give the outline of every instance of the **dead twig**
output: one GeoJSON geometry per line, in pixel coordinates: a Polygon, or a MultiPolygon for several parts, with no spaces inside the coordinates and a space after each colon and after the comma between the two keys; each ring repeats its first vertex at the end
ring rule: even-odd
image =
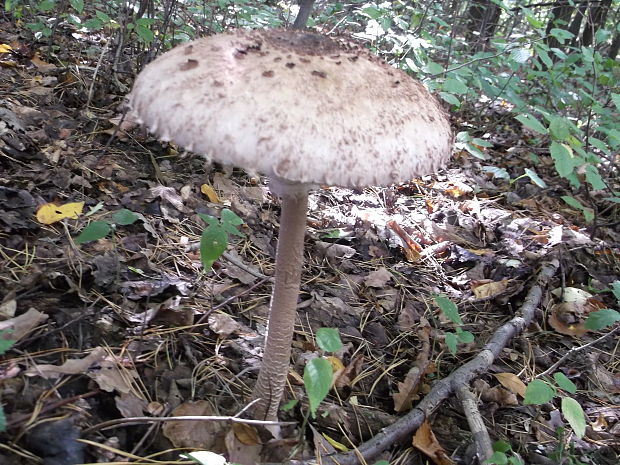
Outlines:
{"type": "MultiPolygon", "coordinates": [[[[406,415],[379,432],[370,440],[362,444],[355,450],[323,457],[323,459],[339,465],[359,465],[361,457],[369,463],[380,454],[395,444],[410,441],[413,432],[451,395],[458,389],[467,384],[487,370],[510,340],[525,329],[533,320],[536,309],[540,303],[543,295],[543,290],[547,283],[554,275],[559,265],[558,259],[552,259],[541,267],[536,284],[529,291],[521,308],[520,314],[498,328],[490,340],[476,357],[457,369],[447,377],[437,382],[423,400],[406,415]]],[[[290,461],[289,463],[297,465],[310,465],[313,461],[290,461]]]]}

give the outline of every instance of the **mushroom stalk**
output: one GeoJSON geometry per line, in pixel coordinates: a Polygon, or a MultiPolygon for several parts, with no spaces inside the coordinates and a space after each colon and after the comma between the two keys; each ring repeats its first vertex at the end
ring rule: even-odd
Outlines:
{"type": "Polygon", "coordinates": [[[293,186],[275,181],[275,192],[281,196],[281,208],[280,229],[277,248],[275,270],[275,282],[271,300],[263,359],[257,382],[254,389],[253,398],[258,400],[254,408],[254,417],[258,419],[276,420],[290,365],[291,345],[296,317],[296,309],[300,286],[308,201],[308,186],[297,184],[293,186]]]}

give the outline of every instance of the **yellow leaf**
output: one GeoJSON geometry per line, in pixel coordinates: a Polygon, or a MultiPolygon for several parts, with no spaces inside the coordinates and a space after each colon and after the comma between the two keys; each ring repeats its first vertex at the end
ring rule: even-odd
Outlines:
{"type": "Polygon", "coordinates": [[[499,382],[508,390],[523,397],[525,396],[526,386],[515,374],[506,372],[501,373],[497,373],[494,375],[499,382]]]}
{"type": "Polygon", "coordinates": [[[206,184],[202,184],[200,189],[202,193],[206,195],[211,203],[221,203],[221,201],[218,196],[214,189],[210,185],[206,184]]]}
{"type": "Polygon", "coordinates": [[[10,45],[6,44],[0,44],[0,53],[7,53],[12,50],[12,47],[10,45]]]}
{"type": "Polygon", "coordinates": [[[75,219],[82,213],[84,202],[72,202],[74,203],[69,203],[59,206],[54,203],[45,204],[40,206],[36,213],[36,217],[39,222],[43,224],[52,224],[66,218],[75,219]]]}
{"type": "Polygon", "coordinates": [[[338,370],[342,370],[345,368],[341,360],[336,357],[332,356],[328,356],[327,359],[330,363],[332,367],[333,372],[337,372],[338,370]]]}
{"type": "Polygon", "coordinates": [[[349,450],[346,446],[330,437],[326,434],[322,432],[322,436],[328,441],[331,446],[338,450],[342,452],[345,452],[349,450]]]}

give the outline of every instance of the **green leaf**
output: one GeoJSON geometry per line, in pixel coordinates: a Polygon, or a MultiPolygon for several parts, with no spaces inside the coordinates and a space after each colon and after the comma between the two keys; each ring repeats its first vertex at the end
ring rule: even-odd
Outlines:
{"type": "Polygon", "coordinates": [[[451,93],[447,92],[439,92],[439,96],[445,101],[450,104],[458,107],[462,104],[461,103],[457,97],[451,93]]]}
{"type": "Polygon", "coordinates": [[[457,349],[458,339],[455,333],[450,332],[446,332],[445,335],[445,343],[449,350],[452,355],[456,355],[457,353],[457,349]]]}
{"type": "Polygon", "coordinates": [[[281,406],[281,410],[286,412],[287,411],[291,410],[300,402],[296,399],[292,399],[286,402],[281,406]]]}
{"type": "Polygon", "coordinates": [[[339,330],[332,328],[319,328],[316,332],[316,341],[318,346],[323,350],[327,352],[336,352],[342,348],[342,343],[339,334],[339,330]]]}
{"type": "Polygon", "coordinates": [[[135,29],[136,32],[139,38],[144,42],[148,44],[149,43],[154,39],[154,34],[149,27],[145,26],[141,24],[136,24],[135,29]]]}
{"type": "Polygon", "coordinates": [[[39,11],[43,12],[47,12],[53,10],[55,7],[55,1],[53,0],[44,0],[39,3],[37,7],[39,11]]]}
{"type": "Polygon", "coordinates": [[[101,20],[102,22],[107,23],[111,22],[111,17],[104,12],[99,10],[96,10],[95,14],[97,18],[101,20]]]}
{"type": "Polygon", "coordinates": [[[132,224],[138,220],[139,216],[135,213],[127,209],[121,209],[116,211],[112,214],[112,218],[115,224],[121,225],[123,226],[132,224]]]}
{"type": "Polygon", "coordinates": [[[550,146],[550,154],[555,163],[556,170],[560,176],[567,177],[573,173],[574,169],[583,163],[583,159],[574,155],[571,147],[566,144],[561,144],[555,141],[553,141],[550,146]]]}
{"type": "Polygon", "coordinates": [[[310,411],[314,419],[319,405],[325,398],[329,392],[331,386],[333,374],[332,367],[329,361],[322,358],[316,358],[307,362],[304,371],[304,385],[308,398],[310,411]]]}
{"type": "Polygon", "coordinates": [[[590,313],[584,323],[585,328],[595,331],[598,331],[606,327],[612,326],[615,322],[620,321],[620,312],[612,309],[603,309],[590,313]]]}
{"type": "Polygon", "coordinates": [[[83,229],[75,240],[76,244],[80,244],[101,239],[105,237],[110,233],[112,228],[109,223],[102,221],[93,221],[83,229]]]}
{"type": "Polygon", "coordinates": [[[516,62],[517,63],[522,64],[526,62],[530,59],[531,55],[530,51],[528,49],[522,48],[517,48],[510,51],[510,59],[516,62]]]}
{"type": "Polygon", "coordinates": [[[440,309],[447,318],[455,324],[462,325],[463,323],[459,314],[457,306],[448,298],[444,295],[440,294],[436,294],[434,297],[435,302],[440,309]]]}
{"type": "Polygon", "coordinates": [[[553,373],[553,377],[559,387],[565,391],[574,394],[577,389],[574,383],[570,379],[560,372],[553,373]]]}
{"type": "Polygon", "coordinates": [[[244,224],[244,221],[232,211],[228,209],[223,209],[221,212],[221,222],[222,226],[227,233],[242,237],[246,236],[242,232],[238,231],[236,226],[244,224]]]}
{"type": "Polygon", "coordinates": [[[201,213],[197,213],[200,218],[206,223],[210,226],[219,226],[220,224],[219,220],[216,217],[208,215],[201,213]]]}
{"type": "Polygon", "coordinates": [[[572,428],[575,434],[578,438],[582,438],[585,435],[586,423],[585,415],[579,403],[571,397],[563,397],[561,403],[561,407],[562,413],[572,428]]]}
{"type": "Polygon", "coordinates": [[[556,139],[560,141],[565,141],[570,135],[570,124],[565,117],[551,117],[549,128],[551,135],[556,139]]]}
{"type": "Polygon", "coordinates": [[[522,114],[524,115],[519,115],[514,118],[520,122],[526,127],[532,130],[541,134],[547,134],[548,132],[547,130],[536,118],[529,114],[522,114]]]}
{"type": "Polygon", "coordinates": [[[5,413],[2,405],[0,403],[0,433],[5,431],[6,430],[7,422],[5,413]]]}
{"type": "Polygon", "coordinates": [[[386,460],[381,460],[379,461],[374,463],[374,465],[389,465],[389,462],[386,460]]]}
{"type": "Polygon", "coordinates": [[[469,88],[464,83],[457,79],[453,78],[449,78],[444,81],[442,86],[443,90],[447,92],[458,94],[466,94],[469,88]]]}
{"type": "Polygon", "coordinates": [[[81,14],[83,12],[84,8],[84,0],[70,0],[70,4],[72,7],[74,9],[79,13],[81,14]]]}
{"type": "Polygon", "coordinates": [[[547,187],[546,183],[540,178],[534,170],[527,168],[525,168],[525,175],[529,177],[532,182],[539,187],[543,188],[547,187]]]}
{"type": "Polygon", "coordinates": [[[601,190],[606,188],[606,185],[601,176],[598,170],[594,165],[588,164],[585,169],[585,177],[587,182],[591,185],[593,190],[601,190]]]}
{"type": "Polygon", "coordinates": [[[499,440],[495,442],[494,442],[492,447],[493,451],[500,452],[505,454],[511,450],[511,446],[507,441],[499,440]]]}
{"type": "Polygon", "coordinates": [[[15,341],[11,340],[5,338],[6,335],[10,334],[13,330],[4,330],[0,331],[0,355],[4,354],[5,353],[14,345],[15,341]]]}
{"type": "Polygon", "coordinates": [[[613,282],[611,288],[612,292],[616,298],[619,303],[620,303],[620,280],[617,280],[613,282]]]}
{"type": "Polygon", "coordinates": [[[550,30],[550,34],[554,37],[563,45],[564,41],[570,39],[574,37],[574,34],[567,30],[558,28],[553,28],[550,30]]]}
{"type": "Polygon", "coordinates": [[[468,331],[464,331],[457,327],[456,332],[459,342],[468,344],[474,342],[475,338],[473,334],[472,333],[468,331]]]}
{"type": "Polygon", "coordinates": [[[376,20],[382,16],[383,14],[383,10],[379,9],[378,8],[373,6],[369,6],[369,7],[364,8],[360,11],[370,18],[376,20]]]}
{"type": "Polygon", "coordinates": [[[611,94],[611,98],[617,109],[618,110],[620,111],[620,94],[612,93],[611,94]]]}
{"type": "Polygon", "coordinates": [[[561,199],[570,206],[578,210],[583,211],[585,208],[578,200],[571,196],[561,196],[561,199]]]}
{"type": "Polygon", "coordinates": [[[508,462],[508,458],[506,454],[498,451],[495,451],[489,458],[482,463],[485,464],[506,465],[508,462]]]}
{"type": "Polygon", "coordinates": [[[200,246],[200,256],[201,262],[205,270],[209,270],[213,264],[223,253],[226,250],[228,242],[228,236],[224,230],[219,224],[207,226],[202,232],[200,246]]]}
{"type": "Polygon", "coordinates": [[[531,404],[540,405],[544,404],[548,402],[553,398],[555,394],[555,390],[547,382],[540,380],[533,380],[527,386],[523,402],[526,405],[531,404]]]}
{"type": "Polygon", "coordinates": [[[426,73],[431,74],[439,74],[443,72],[444,71],[444,67],[440,64],[432,61],[429,61],[423,68],[426,73]]]}
{"type": "Polygon", "coordinates": [[[87,30],[92,31],[97,31],[103,28],[104,23],[99,19],[97,18],[91,18],[83,23],[83,25],[87,30]]]}

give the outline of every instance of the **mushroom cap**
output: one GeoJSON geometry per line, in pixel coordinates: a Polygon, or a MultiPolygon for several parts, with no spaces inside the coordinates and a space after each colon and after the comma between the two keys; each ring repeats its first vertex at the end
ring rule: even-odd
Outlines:
{"type": "Polygon", "coordinates": [[[433,172],[444,164],[450,156],[453,139],[447,115],[433,96],[417,81],[352,42],[297,30],[238,30],[204,38],[180,45],[157,58],[140,73],[128,98],[128,104],[136,120],[162,139],[170,141],[222,163],[255,170],[290,182],[315,183],[353,187],[390,184],[433,172]]]}

